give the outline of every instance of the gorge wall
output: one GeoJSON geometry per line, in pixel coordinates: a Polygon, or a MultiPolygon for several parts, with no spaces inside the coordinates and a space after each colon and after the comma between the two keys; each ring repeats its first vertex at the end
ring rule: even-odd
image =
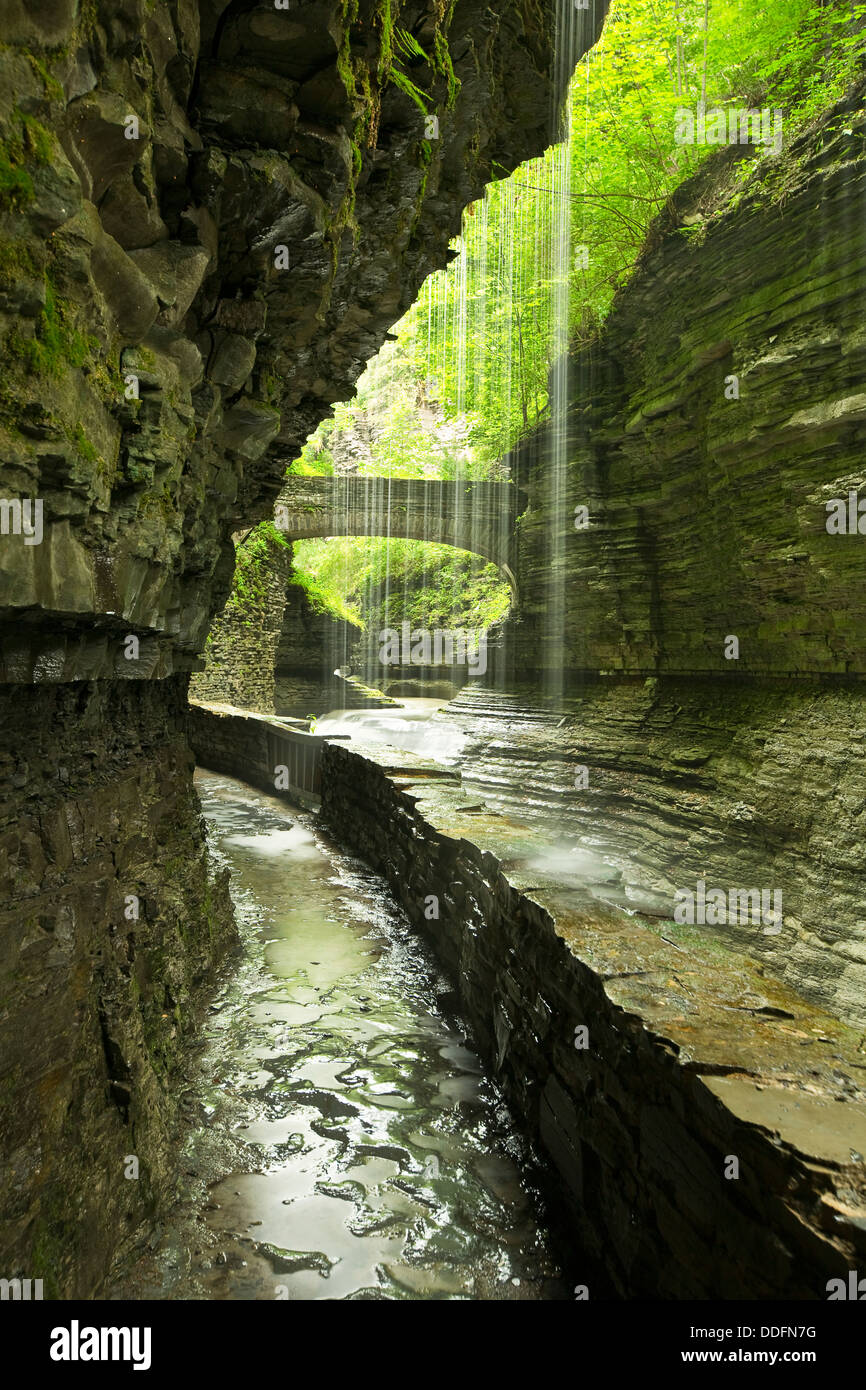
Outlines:
{"type": "Polygon", "coordinates": [[[531,498],[520,525],[518,565],[522,623],[515,635],[519,669],[612,672],[866,676],[862,534],[829,534],[826,503],[859,488],[866,503],[866,339],[861,310],[866,268],[861,232],[866,199],[865,115],[862,85],[809,131],[787,142],[780,157],[757,160],[753,147],[725,147],[678,189],[654,226],[636,274],[618,295],[600,338],[570,360],[564,514],[558,515],[550,433],[540,429],[511,456],[513,472],[531,498]],[[552,635],[545,618],[558,585],[565,593],[565,634],[552,635]],[[563,567],[551,573],[551,527],[557,529],[563,567]],[[739,657],[726,656],[726,638],[739,640],[739,657]]]}
{"type": "MultiPolygon", "coordinates": [[[[4,462],[0,578],[0,672],[5,733],[0,849],[7,896],[0,985],[3,1001],[2,1174],[10,1188],[0,1243],[4,1276],[40,1277],[60,1296],[92,1295],[116,1246],[171,1186],[166,1144],[179,1043],[201,989],[233,937],[226,889],[208,867],[179,712],[212,617],[226,597],[234,563],[231,535],[270,515],[287,464],[336,399],[342,399],[428,272],[443,263],[462,211],[498,167],[509,170],[550,142],[566,67],[553,82],[554,4],[522,0],[496,11],[481,3],[291,3],[283,9],[249,0],[61,0],[41,6],[1,0],[4,44],[0,85],[0,442],[4,462]],[[397,57],[395,25],[431,54],[429,62],[397,57]],[[141,1178],[125,1180],[122,1155],[140,1157],[141,1178]],[[409,91],[414,85],[439,126],[431,128],[409,91]]],[[[604,5],[579,12],[579,51],[600,32],[604,5]]]]}
{"type": "Polygon", "coordinates": [[[283,625],[282,618],[292,567],[292,550],[272,528],[261,531],[253,530],[237,538],[237,582],[228,602],[210,630],[203,654],[204,669],[194,674],[190,682],[190,694],[193,699],[215,700],[238,706],[270,711],[274,709],[274,677],[275,655],[283,625]]]}

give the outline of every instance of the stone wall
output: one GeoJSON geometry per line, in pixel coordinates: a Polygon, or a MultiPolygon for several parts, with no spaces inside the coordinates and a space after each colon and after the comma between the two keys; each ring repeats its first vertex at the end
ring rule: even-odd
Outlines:
{"type": "Polygon", "coordinates": [[[200,766],[236,777],[274,796],[281,796],[294,804],[317,809],[320,803],[322,739],[306,731],[286,728],[277,721],[257,713],[249,713],[223,705],[212,706],[190,701],[186,724],[190,744],[200,766]],[[277,771],[285,767],[287,775],[278,780],[277,771]]]}
{"type": "MultiPolygon", "coordinates": [[[[323,815],[339,838],[384,874],[413,923],[425,930],[456,984],[462,1016],[554,1175],[578,1251],[584,1252],[589,1295],[686,1299],[825,1299],[827,1280],[863,1266],[866,1250],[864,1055],[852,1033],[708,938],[677,947],[639,918],[604,910],[603,904],[539,887],[538,871],[520,867],[534,839],[531,827],[491,816],[444,771],[399,753],[327,744],[323,756],[323,815]]],[[[543,833],[534,848],[550,846],[543,833]]]]}

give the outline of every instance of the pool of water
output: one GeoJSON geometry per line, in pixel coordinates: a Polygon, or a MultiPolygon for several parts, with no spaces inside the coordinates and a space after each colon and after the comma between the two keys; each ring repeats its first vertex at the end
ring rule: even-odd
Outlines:
{"type": "Polygon", "coordinates": [[[378,877],[331,844],[312,817],[226,777],[198,771],[196,778],[215,854],[229,865],[244,951],[208,1016],[183,1103],[189,1120],[177,1205],[162,1227],[117,1278],[109,1297],[251,1299],[557,1299],[569,1297],[546,1230],[527,1155],[499,1095],[455,1022],[443,1010],[448,984],[378,877]]]}

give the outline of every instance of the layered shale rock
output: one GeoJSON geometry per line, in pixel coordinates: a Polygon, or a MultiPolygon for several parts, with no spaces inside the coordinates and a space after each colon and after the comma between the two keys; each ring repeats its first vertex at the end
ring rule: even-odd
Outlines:
{"type": "Polygon", "coordinates": [[[517,639],[521,670],[611,671],[866,675],[863,534],[831,534],[827,503],[857,489],[866,503],[866,333],[861,312],[866,266],[862,232],[866,193],[866,111],[862,86],[774,157],[757,161],[753,147],[725,148],[679,189],[653,229],[637,273],[616,300],[599,340],[570,360],[565,478],[556,479],[550,431],[541,430],[514,454],[514,470],[533,499],[520,527],[519,576],[522,622],[517,639]],[[549,623],[559,585],[565,592],[565,635],[549,623]],[[725,655],[729,636],[738,637],[739,657],[725,655]]]}
{"type": "MultiPolygon", "coordinates": [[[[554,130],[553,3],[521,0],[497,12],[478,1],[262,3],[245,0],[64,0],[36,6],[0,0],[4,44],[0,85],[0,439],[4,464],[0,540],[0,677],[6,684],[8,778],[3,786],[2,871],[9,888],[0,985],[3,998],[3,1168],[9,1187],[0,1274],[42,1277],[62,1295],[92,1294],[114,1246],[170,1184],[166,1152],[177,1045],[199,990],[231,937],[229,905],[207,868],[177,707],[235,567],[231,536],[269,515],[289,459],[334,402],[348,396],[362,367],[430,270],[443,263],[462,208],[494,173],[540,151],[554,130]],[[124,1178],[122,1154],[138,1156],[146,1181],[124,1178]],[[146,904],[134,928],[125,914],[131,897],[146,904]]],[[[599,32],[604,5],[580,13],[583,48],[599,32]]]]}
{"type": "Polygon", "coordinates": [[[806,682],[792,690],[785,682],[626,677],[593,680],[546,708],[533,686],[500,692],[467,686],[442,717],[466,734],[460,762],[468,787],[492,806],[544,830],[551,848],[551,866],[567,884],[591,888],[600,901],[671,921],[680,890],[696,893],[699,880],[729,897],[731,889],[779,891],[782,905],[781,931],[767,930],[768,923],[736,919],[705,925],[709,937],[747,953],[777,979],[856,1026],[866,1028],[866,914],[863,907],[863,813],[866,806],[864,759],[866,709],[860,688],[806,682]]]}
{"type": "Polygon", "coordinates": [[[177,1176],[168,1154],[177,1108],[178,1059],[195,1023],[200,994],[234,937],[226,875],[210,870],[201,820],[191,780],[192,760],[185,734],[185,683],[176,677],[164,682],[52,684],[22,694],[15,686],[0,688],[3,748],[0,754],[0,982],[0,1056],[2,1060],[0,1202],[3,1269],[43,1279],[47,1297],[94,1289],[110,1251],[171,1193],[177,1176]]]}

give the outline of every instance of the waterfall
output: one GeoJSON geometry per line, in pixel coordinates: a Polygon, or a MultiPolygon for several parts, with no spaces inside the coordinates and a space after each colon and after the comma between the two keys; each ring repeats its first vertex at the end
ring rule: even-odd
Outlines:
{"type": "Polygon", "coordinates": [[[548,517],[547,547],[549,580],[544,627],[545,692],[555,707],[562,702],[565,632],[565,546],[571,529],[567,495],[569,376],[569,313],[571,261],[571,224],[572,112],[569,82],[577,53],[577,22],[573,0],[558,0],[555,65],[556,69],[555,93],[567,93],[559,120],[559,142],[554,149],[550,167],[550,350],[551,362],[549,440],[548,517]]]}
{"type": "MultiPolygon", "coordinates": [[[[362,427],[374,430],[374,470],[362,459],[364,526],[370,559],[364,606],[391,629],[412,618],[419,583],[431,594],[450,594],[451,616],[443,609],[441,622],[460,627],[468,620],[457,618],[462,575],[469,572],[465,553],[424,550],[424,562],[410,570],[409,533],[427,541],[439,534],[442,515],[450,516],[474,557],[484,552],[492,535],[501,566],[511,555],[514,508],[507,485],[511,478],[509,452],[521,436],[543,423],[548,440],[544,495],[533,499],[533,513],[545,517],[546,584],[536,660],[547,699],[553,706],[562,702],[566,639],[566,562],[578,498],[568,490],[569,348],[572,276],[573,103],[579,82],[572,79],[589,12],[576,9],[573,0],[558,0],[553,82],[557,142],[544,155],[493,181],[464,213],[461,234],[451,245],[449,265],[428,277],[414,306],[392,330],[394,336],[370,362],[358,385],[362,427]],[[438,479],[438,499],[425,493],[422,525],[391,516],[392,479],[410,475],[438,479]],[[492,516],[490,482],[500,483],[492,516]]],[[[334,536],[348,531],[349,492],[346,480],[335,479],[334,536]]],[[[504,689],[510,682],[505,626],[487,676],[504,689]]],[[[351,545],[344,545],[343,590],[348,594],[352,584],[351,545]]],[[[337,408],[346,424],[344,444],[353,438],[351,405],[337,408]]],[[[345,641],[329,669],[348,661],[345,641]]]]}

